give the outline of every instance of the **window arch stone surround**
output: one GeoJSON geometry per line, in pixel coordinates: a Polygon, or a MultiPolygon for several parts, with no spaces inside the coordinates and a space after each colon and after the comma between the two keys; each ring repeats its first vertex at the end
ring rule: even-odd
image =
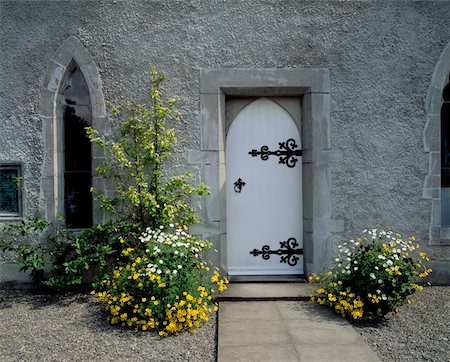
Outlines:
{"type": "Polygon", "coordinates": [[[330,121],[330,75],[328,69],[250,69],[230,68],[226,69],[200,69],[200,123],[201,145],[200,150],[190,150],[188,157],[189,163],[198,165],[201,179],[210,186],[211,195],[202,201],[202,223],[192,231],[213,242],[219,254],[209,256],[212,261],[226,270],[226,231],[225,162],[226,120],[225,101],[227,96],[238,97],[272,97],[295,96],[301,100],[301,118],[303,153],[303,225],[304,255],[305,275],[317,272],[329,263],[331,232],[343,232],[343,221],[332,219],[331,198],[331,174],[330,163],[342,161],[342,151],[331,149],[330,121]]]}
{"type": "Polygon", "coordinates": [[[424,180],[423,197],[426,199],[431,199],[431,217],[429,231],[429,245],[450,245],[450,228],[445,228],[441,227],[441,110],[443,102],[442,93],[448,81],[450,72],[450,41],[444,49],[440,56],[433,73],[425,104],[426,112],[426,122],[424,130],[424,149],[428,156],[428,172],[424,180]]]}
{"type": "MultiPolygon", "coordinates": [[[[76,64],[82,72],[87,84],[91,101],[92,127],[103,132],[109,132],[109,125],[102,88],[102,84],[99,71],[94,61],[79,39],[71,35],[53,55],[48,63],[44,79],[44,87],[41,93],[40,116],[43,126],[43,140],[44,156],[41,181],[41,195],[44,201],[44,215],[47,220],[54,220],[58,215],[63,213],[64,207],[64,199],[62,170],[63,154],[63,142],[61,136],[61,120],[58,102],[58,97],[65,74],[76,64]]],[[[104,151],[96,147],[92,147],[92,184],[102,190],[106,189],[102,179],[96,175],[95,168],[104,160],[104,151]]],[[[105,216],[94,200],[93,205],[93,224],[104,221],[105,216]]]]}

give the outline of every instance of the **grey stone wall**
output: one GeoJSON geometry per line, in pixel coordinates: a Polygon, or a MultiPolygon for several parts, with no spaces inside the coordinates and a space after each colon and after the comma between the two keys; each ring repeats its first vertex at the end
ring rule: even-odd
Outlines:
{"type": "Polygon", "coordinates": [[[52,56],[69,36],[76,36],[88,51],[99,70],[106,100],[113,101],[122,96],[137,99],[144,97],[151,63],[168,75],[166,90],[169,95],[179,95],[183,120],[177,127],[180,135],[177,155],[173,167],[198,173],[198,168],[187,165],[187,152],[200,150],[200,68],[328,68],[331,76],[331,148],[342,151],[343,160],[331,165],[332,218],[342,224],[333,235],[329,253],[333,254],[337,243],[352,236],[363,228],[390,225],[410,234],[415,233],[435,261],[450,260],[450,249],[444,246],[428,246],[431,211],[431,200],[422,198],[424,178],[428,171],[428,155],[424,152],[423,135],[426,120],[425,101],[435,66],[450,37],[450,1],[325,1],[272,0],[232,1],[171,0],[149,1],[128,0],[88,1],[1,1],[0,6],[0,141],[0,161],[19,161],[23,163],[25,181],[26,217],[45,209],[40,187],[43,152],[42,121],[39,115],[41,93],[45,87],[45,74],[52,56]]]}

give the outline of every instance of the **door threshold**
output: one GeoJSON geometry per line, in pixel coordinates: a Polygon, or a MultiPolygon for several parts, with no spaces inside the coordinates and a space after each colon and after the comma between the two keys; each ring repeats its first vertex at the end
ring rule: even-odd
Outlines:
{"type": "Polygon", "coordinates": [[[300,275],[234,275],[228,276],[230,283],[307,283],[306,276],[302,274],[300,275]]]}

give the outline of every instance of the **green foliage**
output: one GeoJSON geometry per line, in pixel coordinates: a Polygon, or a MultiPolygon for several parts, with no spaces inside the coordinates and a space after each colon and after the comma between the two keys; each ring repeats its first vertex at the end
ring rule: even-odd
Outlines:
{"type": "Polygon", "coordinates": [[[15,256],[21,271],[29,271],[34,282],[41,286],[51,287],[57,289],[63,289],[81,285],[86,278],[87,271],[94,266],[100,274],[106,272],[108,268],[108,260],[114,256],[119,246],[116,235],[121,230],[120,226],[112,222],[98,225],[90,229],[84,230],[77,234],[70,232],[62,225],[55,223],[51,223],[39,218],[35,218],[4,226],[0,235],[0,250],[4,252],[12,252],[15,256]]]}
{"type": "Polygon", "coordinates": [[[89,229],[82,230],[79,234],[74,234],[64,230],[64,238],[53,237],[53,247],[48,250],[51,260],[49,277],[42,281],[41,284],[56,289],[63,289],[80,286],[84,283],[89,282],[92,277],[95,282],[95,275],[102,275],[108,272],[112,268],[109,264],[114,261],[118,254],[119,246],[116,235],[121,229],[110,221],[109,223],[99,224],[89,229]],[[90,277],[89,272],[94,275],[90,277]]]}
{"type": "Polygon", "coordinates": [[[126,241],[123,237],[119,239],[123,246],[122,255],[130,259],[122,266],[117,266],[112,275],[104,279],[92,293],[98,297],[110,315],[109,319],[112,324],[119,324],[124,327],[133,327],[137,330],[157,330],[161,336],[178,333],[183,330],[192,331],[201,325],[202,321],[208,320],[208,316],[213,310],[212,305],[216,292],[225,289],[228,282],[226,278],[220,278],[217,270],[210,276],[209,271],[211,267],[200,257],[201,253],[210,248],[211,243],[197,239],[184,230],[170,226],[166,230],[162,227],[155,230],[148,228],[139,239],[144,246],[145,252],[139,252],[134,248],[126,246],[126,241]]]}
{"type": "Polygon", "coordinates": [[[418,252],[419,245],[415,243],[415,237],[411,237],[404,241],[400,234],[389,230],[373,230],[364,230],[362,237],[339,246],[339,255],[330,271],[322,276],[312,275],[310,281],[320,282],[321,286],[312,294],[311,299],[321,304],[329,306],[343,316],[355,319],[362,318],[379,318],[392,311],[398,306],[411,301],[407,298],[416,291],[424,289],[418,283],[432,271],[421,262],[424,260],[429,261],[424,252],[418,252]]]}
{"type": "Polygon", "coordinates": [[[93,189],[101,207],[114,215],[114,220],[74,233],[63,226],[40,219],[34,219],[7,226],[0,240],[0,250],[11,252],[15,254],[22,271],[30,270],[33,278],[39,285],[60,289],[78,286],[88,281],[88,274],[96,275],[93,285],[98,285],[98,281],[107,277],[116,265],[121,265],[129,259],[119,252],[125,247],[134,249],[139,253],[143,253],[146,246],[137,239],[146,228],[178,222],[182,225],[194,223],[199,221],[190,203],[192,197],[208,195],[208,187],[202,183],[196,187],[191,184],[192,175],[188,174],[170,177],[164,173],[163,163],[171,156],[176,141],[174,129],[170,125],[179,120],[180,114],[175,108],[178,99],[173,98],[165,102],[162,95],[161,85],[165,77],[152,68],[151,73],[149,99],[145,104],[134,103],[128,100],[112,108],[113,121],[117,124],[118,134],[106,137],[93,128],[87,128],[87,133],[91,142],[105,150],[106,160],[96,169],[100,176],[111,179],[115,189],[112,195],[104,195],[97,189],[93,189]],[[125,241],[123,246],[118,240],[125,241]]]}
{"type": "Polygon", "coordinates": [[[3,227],[0,233],[0,251],[13,253],[17,259],[21,271],[26,271],[30,270],[30,274],[33,280],[37,281],[41,280],[44,274],[44,268],[47,264],[46,255],[46,249],[42,243],[35,241],[40,239],[42,232],[50,225],[47,221],[38,218],[34,218],[27,221],[23,220],[17,223],[8,224],[3,227]]]}
{"type": "Polygon", "coordinates": [[[171,156],[176,140],[174,129],[169,127],[170,124],[179,120],[180,114],[175,108],[178,99],[172,98],[165,104],[161,92],[161,85],[164,80],[164,74],[159,74],[152,67],[151,76],[151,84],[148,103],[142,104],[126,101],[112,109],[113,119],[118,125],[120,129],[120,137],[116,139],[109,139],[100,136],[97,130],[88,127],[88,136],[93,143],[106,150],[107,158],[97,169],[98,175],[111,179],[115,185],[116,191],[112,196],[101,195],[98,189],[94,189],[102,208],[120,218],[125,218],[136,225],[142,232],[147,226],[167,225],[174,221],[183,224],[191,224],[199,221],[188,200],[194,195],[203,196],[208,195],[208,187],[202,183],[196,187],[189,183],[193,175],[187,174],[175,177],[170,177],[164,174],[162,164],[171,156]]]}

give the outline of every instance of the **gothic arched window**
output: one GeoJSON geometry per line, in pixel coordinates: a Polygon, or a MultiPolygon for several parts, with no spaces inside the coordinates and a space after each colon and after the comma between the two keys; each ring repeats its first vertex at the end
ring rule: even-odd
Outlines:
{"type": "Polygon", "coordinates": [[[61,130],[60,135],[63,139],[63,159],[64,211],[65,221],[68,228],[83,228],[92,226],[92,196],[90,191],[92,184],[91,161],[91,144],[86,134],[86,127],[92,126],[92,110],[88,86],[84,77],[78,66],[73,62],[67,70],[61,91],[61,130]]]}
{"type": "Polygon", "coordinates": [[[448,83],[444,89],[442,94],[443,98],[443,103],[441,109],[441,227],[450,227],[450,83],[448,83]]]}

